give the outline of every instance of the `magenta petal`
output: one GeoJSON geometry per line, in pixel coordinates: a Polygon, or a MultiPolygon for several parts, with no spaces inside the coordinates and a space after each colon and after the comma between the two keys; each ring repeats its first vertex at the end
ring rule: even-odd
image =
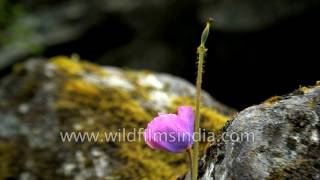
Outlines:
{"type": "Polygon", "coordinates": [[[189,129],[190,133],[193,133],[194,131],[194,114],[191,106],[180,106],[178,109],[178,118],[185,123],[185,126],[189,129]]]}
{"type": "Polygon", "coordinates": [[[193,121],[194,121],[192,109],[191,107],[185,107],[180,107],[178,111],[178,116],[174,114],[160,114],[151,121],[148,125],[144,133],[145,139],[146,144],[150,147],[154,149],[159,149],[171,152],[180,152],[186,149],[191,147],[193,143],[193,121]]]}

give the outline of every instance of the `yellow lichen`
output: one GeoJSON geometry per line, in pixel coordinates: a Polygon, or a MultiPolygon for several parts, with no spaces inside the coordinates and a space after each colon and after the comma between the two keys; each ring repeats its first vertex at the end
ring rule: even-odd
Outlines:
{"type": "Polygon", "coordinates": [[[203,118],[202,123],[202,127],[207,129],[210,130],[214,130],[216,131],[221,130],[229,119],[229,117],[224,115],[213,109],[207,107],[203,107],[200,112],[203,118]]]}
{"type": "Polygon", "coordinates": [[[281,97],[279,96],[273,96],[263,102],[263,104],[270,105],[274,104],[274,103],[279,101],[280,99],[281,101],[281,97]]]}
{"type": "Polygon", "coordinates": [[[125,165],[120,168],[114,173],[125,179],[155,179],[153,180],[162,179],[177,179],[178,176],[186,172],[187,168],[185,158],[185,154],[182,153],[178,154],[173,154],[171,155],[166,152],[161,151],[157,150],[152,150],[147,147],[143,142],[137,142],[133,143],[126,143],[122,144],[122,147],[118,153],[122,157],[124,157],[126,161],[125,165]]]}
{"type": "Polygon", "coordinates": [[[300,86],[299,90],[303,92],[303,93],[307,93],[310,92],[310,88],[309,88],[305,86],[300,86]]]}
{"type": "Polygon", "coordinates": [[[82,71],[83,73],[83,69],[81,65],[77,60],[73,59],[73,60],[65,56],[55,56],[57,57],[52,57],[49,61],[53,64],[57,66],[59,69],[59,70],[63,71],[72,75],[76,75],[81,73],[82,71]]]}
{"type": "Polygon", "coordinates": [[[97,88],[93,85],[85,81],[77,79],[73,79],[75,80],[70,80],[65,83],[65,89],[63,90],[70,92],[79,93],[83,95],[87,95],[94,96],[98,95],[99,92],[97,88]]]}
{"type": "Polygon", "coordinates": [[[58,69],[70,75],[80,75],[80,74],[85,72],[88,73],[92,73],[96,74],[100,76],[106,76],[107,74],[107,72],[102,68],[98,67],[98,66],[93,64],[86,61],[81,60],[80,61],[78,57],[72,57],[70,58],[66,56],[56,56],[51,58],[50,57],[49,62],[60,68],[58,69]]]}
{"type": "Polygon", "coordinates": [[[320,86],[320,81],[316,81],[315,85],[309,86],[300,86],[299,89],[301,91],[304,93],[309,93],[310,92],[312,88],[319,86],[320,86]]]}

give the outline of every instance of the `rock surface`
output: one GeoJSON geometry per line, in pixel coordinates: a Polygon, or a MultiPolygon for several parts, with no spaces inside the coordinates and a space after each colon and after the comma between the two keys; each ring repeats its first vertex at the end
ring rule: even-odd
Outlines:
{"type": "Polygon", "coordinates": [[[201,179],[205,180],[210,179],[320,179],[320,143],[319,139],[320,135],[320,86],[319,82],[316,86],[309,88],[304,87],[286,96],[280,97],[274,97],[259,105],[250,107],[239,113],[237,117],[232,120],[226,128],[224,132],[230,136],[225,136],[228,141],[222,141],[222,138],[209,148],[206,155],[203,159],[205,163],[200,172],[201,179]],[[230,137],[233,132],[237,133],[238,137],[245,133],[254,133],[254,139],[248,139],[244,138],[238,141],[234,135],[232,140],[230,137]]]}
{"type": "MultiPolygon", "coordinates": [[[[25,180],[44,179],[73,179],[78,180],[101,179],[174,179],[188,170],[185,161],[185,154],[169,154],[165,152],[151,150],[144,144],[143,137],[134,142],[107,141],[103,133],[117,133],[125,127],[127,131],[122,134],[128,136],[128,131],[138,128],[144,128],[148,122],[159,112],[175,112],[178,105],[191,105],[195,89],[192,85],[184,80],[170,75],[154,73],[146,71],[137,71],[123,70],[111,67],[102,67],[80,60],[76,57],[71,58],[63,57],[56,57],[49,60],[34,59],[15,66],[12,73],[3,79],[0,83],[0,179],[12,178],[25,180]],[[85,133],[99,133],[97,140],[73,141],[64,141],[62,137],[66,132],[85,133]]],[[[201,111],[203,117],[202,126],[208,130],[218,130],[223,127],[229,116],[233,111],[214,100],[208,94],[204,93],[204,106],[201,111]]]]}

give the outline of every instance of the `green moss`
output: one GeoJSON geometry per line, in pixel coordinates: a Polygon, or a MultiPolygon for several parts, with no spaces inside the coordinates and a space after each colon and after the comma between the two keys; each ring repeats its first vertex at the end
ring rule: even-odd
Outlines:
{"type": "Polygon", "coordinates": [[[201,110],[201,114],[203,118],[202,127],[207,129],[212,130],[212,129],[216,131],[217,131],[221,130],[230,118],[229,117],[224,115],[220,113],[214,109],[207,107],[203,107],[201,110]]]}
{"type": "MultiPolygon", "coordinates": [[[[125,71],[125,77],[134,85],[134,89],[130,91],[112,87],[102,87],[96,84],[91,83],[78,76],[83,71],[90,72],[100,72],[99,67],[95,66],[89,71],[87,67],[88,63],[79,60],[75,61],[64,57],[58,57],[50,61],[58,67],[57,71],[62,77],[62,81],[55,106],[58,113],[63,128],[74,127],[75,130],[84,131],[115,132],[120,128],[126,128],[127,132],[131,129],[136,128],[142,128],[146,127],[148,122],[157,114],[154,109],[147,107],[142,107],[140,100],[148,100],[150,88],[140,86],[138,82],[138,76],[149,72],[134,73],[130,71],[125,71]]],[[[106,149],[111,157],[115,157],[119,163],[113,172],[114,177],[118,177],[121,179],[175,179],[180,175],[187,171],[186,154],[169,154],[165,152],[149,149],[141,136],[140,141],[130,142],[118,142],[108,143],[106,149]]],[[[219,130],[229,118],[208,107],[204,107],[201,111],[203,116],[202,123],[202,127],[212,130],[219,130]]],[[[175,112],[178,106],[192,104],[193,100],[187,97],[177,97],[168,112],[175,112]]],[[[100,135],[105,136],[101,132],[100,135]]]]}

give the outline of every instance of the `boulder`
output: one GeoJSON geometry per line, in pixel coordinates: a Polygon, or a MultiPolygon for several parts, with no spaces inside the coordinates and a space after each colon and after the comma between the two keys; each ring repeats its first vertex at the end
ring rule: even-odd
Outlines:
{"type": "MultiPolygon", "coordinates": [[[[192,105],[195,89],[193,85],[182,79],[171,75],[145,71],[126,70],[113,67],[103,67],[80,60],[75,55],[71,58],[61,56],[48,59],[31,59],[22,64],[15,65],[12,73],[0,81],[0,179],[10,178],[27,180],[42,179],[73,179],[78,180],[101,179],[172,179],[187,171],[186,154],[169,154],[165,152],[153,150],[146,146],[142,136],[137,132],[142,128],[159,112],[170,112],[175,113],[178,105],[192,105]],[[69,141],[66,137],[66,133],[78,135],[80,133],[88,138],[69,141]],[[116,140],[106,139],[105,133],[119,134],[116,140]],[[129,138],[129,131],[133,131],[136,136],[135,141],[129,138]]],[[[209,94],[203,92],[203,101],[204,107],[200,110],[203,116],[202,127],[208,130],[218,130],[222,128],[229,117],[234,111],[213,99],[209,94]]]]}
{"type": "Polygon", "coordinates": [[[225,128],[223,136],[209,147],[205,157],[201,161],[203,165],[199,175],[201,180],[214,179],[312,179],[320,179],[320,139],[320,123],[319,119],[320,115],[320,85],[319,83],[313,87],[303,87],[286,96],[271,98],[262,104],[250,107],[240,112],[225,128]],[[251,133],[251,138],[245,137],[246,133],[251,133]]]}

